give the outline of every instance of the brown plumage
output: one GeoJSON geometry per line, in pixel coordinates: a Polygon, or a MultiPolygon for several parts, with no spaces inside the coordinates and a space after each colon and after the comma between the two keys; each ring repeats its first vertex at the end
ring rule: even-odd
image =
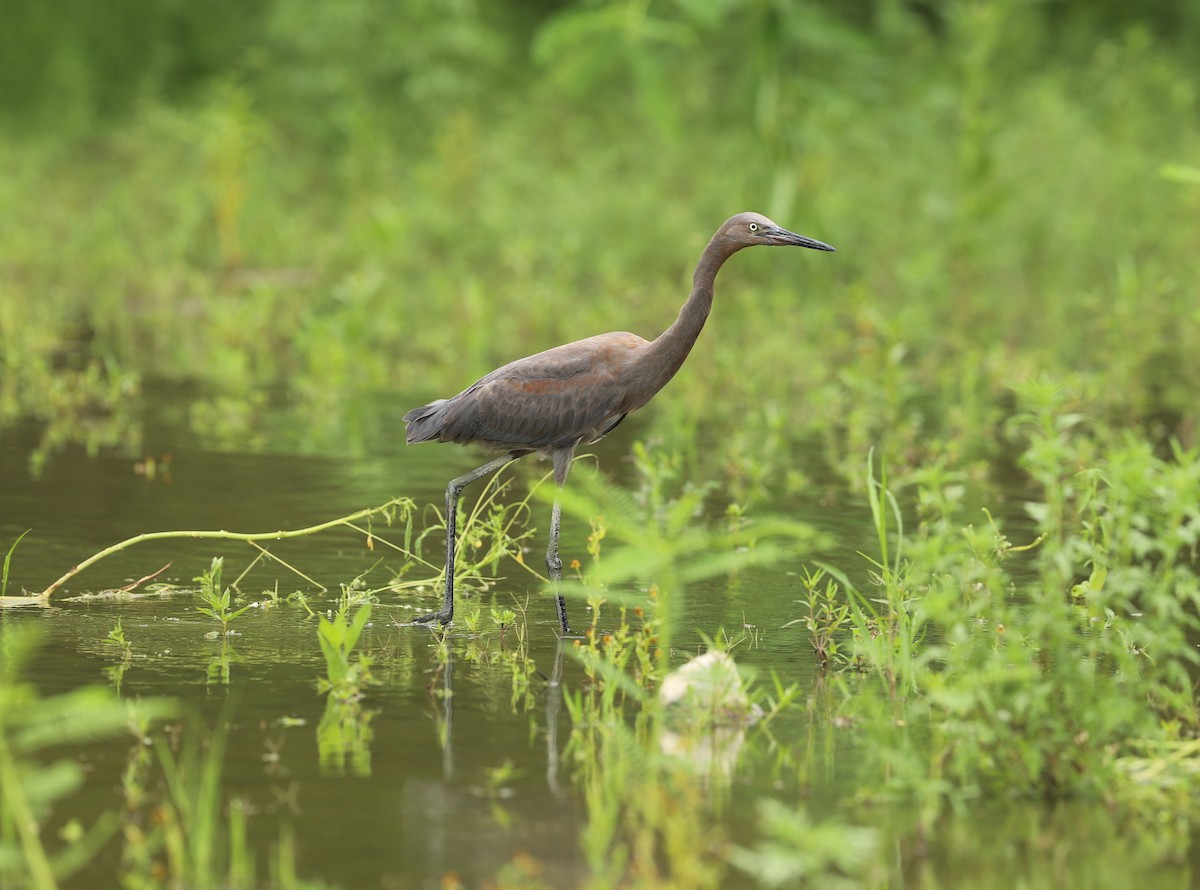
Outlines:
{"type": "MultiPolygon", "coordinates": [[[[456,500],[464,487],[514,459],[536,452],[553,460],[556,484],[563,485],[576,449],[606,435],[630,413],[645,405],[677,372],[693,346],[711,309],[715,276],[727,258],[742,248],[756,245],[797,246],[833,252],[828,244],[784,230],[759,213],[741,213],[724,222],[708,243],[695,270],[692,291],[673,324],[652,342],[628,332],[602,334],[567,344],[509,363],[485,376],[459,394],[409,411],[405,416],[408,444],[434,440],[483,446],[506,454],[451,481],[447,489],[447,549],[445,594],[442,610],[415,620],[448,623],[453,617],[456,500]]],[[[561,512],[557,500],[553,507],[547,563],[552,581],[562,579],[557,543],[561,512]]],[[[562,594],[557,595],[559,621],[564,634],[570,633],[562,594]]]]}

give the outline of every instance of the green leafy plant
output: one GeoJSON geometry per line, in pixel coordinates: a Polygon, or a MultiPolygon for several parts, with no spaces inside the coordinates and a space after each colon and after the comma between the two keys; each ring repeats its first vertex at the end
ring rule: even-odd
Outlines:
{"type": "Polygon", "coordinates": [[[864,774],[889,775],[888,788],[917,804],[925,825],[981,796],[1015,793],[1057,800],[1101,797],[1134,817],[1151,798],[1170,811],[1181,807],[1177,789],[1196,787],[1196,752],[1183,740],[1199,723],[1191,679],[1200,660],[1190,639],[1200,628],[1200,577],[1193,568],[1200,524],[1200,450],[1174,445],[1166,458],[1128,435],[1099,436],[1087,417],[1065,410],[1069,394],[1040,383],[1024,389],[1010,433],[1024,442],[1022,460],[1039,487],[1027,506],[1037,534],[1029,544],[1014,544],[987,509],[982,524],[960,524],[961,497],[956,480],[927,473],[917,489],[924,519],[916,535],[905,536],[897,519],[894,539],[880,518],[891,497],[883,481],[867,476],[882,555],[870,563],[879,598],[853,597],[852,664],[865,673],[837,678],[847,692],[838,719],[853,721],[869,739],[864,774]]]}
{"type": "Polygon", "coordinates": [[[195,607],[197,611],[220,622],[222,635],[229,634],[229,624],[243,614],[255,604],[251,603],[236,609],[231,608],[231,589],[222,585],[223,558],[214,557],[208,569],[199,576],[193,579],[199,583],[198,597],[205,605],[195,607]]]}
{"type": "Polygon", "coordinates": [[[363,688],[374,680],[370,673],[371,656],[354,651],[371,616],[372,608],[369,602],[359,606],[352,619],[348,617],[346,608],[341,608],[331,620],[320,616],[318,631],[319,644],[326,663],[326,675],[318,680],[318,690],[339,702],[347,703],[361,699],[363,688]]]}
{"type": "Polygon", "coordinates": [[[807,613],[801,618],[791,620],[782,626],[786,628],[802,623],[808,632],[811,645],[821,668],[841,659],[838,637],[849,622],[852,607],[840,597],[838,584],[827,576],[826,570],[820,569],[813,571],[805,567],[800,578],[806,595],[801,602],[807,613]]]}
{"type": "MultiPolygon", "coordinates": [[[[870,595],[859,591],[842,570],[827,566],[823,567],[839,581],[849,596],[848,615],[853,628],[853,650],[850,660],[856,667],[875,672],[887,689],[889,699],[898,706],[907,695],[917,691],[918,683],[915,669],[917,650],[928,628],[910,577],[911,565],[903,559],[904,536],[902,515],[897,500],[888,487],[886,466],[876,478],[872,451],[867,454],[866,487],[879,554],[877,558],[865,556],[870,565],[868,578],[877,593],[870,595]]],[[[830,606],[834,619],[838,613],[837,608],[830,606]]]]}
{"type": "Polygon", "coordinates": [[[124,676],[130,665],[133,655],[132,646],[125,636],[120,617],[116,625],[109,633],[104,640],[104,645],[115,651],[120,661],[105,668],[104,673],[108,678],[119,697],[121,693],[121,686],[124,676]]]}
{"type": "Polygon", "coordinates": [[[318,679],[318,690],[327,696],[326,709],[317,728],[318,745],[323,772],[342,775],[348,762],[353,775],[370,775],[370,745],[373,735],[370,724],[374,712],[364,710],[361,705],[365,687],[374,682],[370,669],[372,658],[355,650],[372,614],[372,605],[364,601],[350,618],[349,613],[353,606],[344,600],[333,618],[319,617],[318,639],[326,665],[326,675],[318,679]]]}
{"type": "Polygon", "coordinates": [[[132,646],[125,636],[122,625],[122,621],[119,617],[116,625],[108,634],[105,639],[105,644],[114,649],[123,661],[128,661],[132,656],[132,646]]]}
{"type": "Polygon", "coordinates": [[[510,608],[502,608],[494,606],[490,610],[491,617],[499,635],[499,644],[503,646],[506,633],[511,629],[517,617],[517,612],[510,608]]]}

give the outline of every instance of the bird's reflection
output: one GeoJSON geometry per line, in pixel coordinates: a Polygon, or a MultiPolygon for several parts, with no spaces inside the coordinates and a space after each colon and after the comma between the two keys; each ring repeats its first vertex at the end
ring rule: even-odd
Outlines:
{"type": "Polygon", "coordinates": [[[565,640],[560,639],[557,645],[553,669],[548,682],[546,705],[547,784],[552,794],[557,797],[561,797],[563,793],[559,780],[559,767],[560,763],[558,737],[559,715],[562,703],[562,682],[565,640]]]}
{"type": "Polygon", "coordinates": [[[454,653],[444,638],[437,651],[437,666],[434,679],[429,688],[431,697],[435,701],[434,718],[439,743],[442,753],[442,762],[443,776],[448,779],[454,775],[453,727],[453,697],[454,653]]]}
{"type": "MultiPolygon", "coordinates": [[[[438,650],[434,677],[429,685],[429,694],[434,706],[432,712],[439,745],[442,753],[442,774],[448,780],[455,773],[454,728],[454,653],[452,647],[445,645],[438,650]]],[[[547,762],[546,775],[548,787],[557,798],[563,794],[560,781],[559,724],[563,700],[562,681],[564,669],[564,641],[560,640],[556,649],[552,671],[547,678],[545,709],[545,733],[547,762]]]]}

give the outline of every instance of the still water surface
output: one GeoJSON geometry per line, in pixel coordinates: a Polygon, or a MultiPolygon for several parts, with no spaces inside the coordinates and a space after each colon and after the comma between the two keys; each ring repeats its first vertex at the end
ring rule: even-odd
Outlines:
{"type": "MultiPolygon", "coordinates": [[[[366,706],[372,713],[368,751],[341,758],[321,752],[317,731],[326,703],[314,684],[324,669],[314,621],[302,607],[253,609],[232,624],[237,634],[222,642],[188,595],[119,601],[78,596],[123,585],[170,565],[157,580],[188,586],[216,554],[226,556],[225,581],[233,579],[254,555],[250,548],[221,541],[149,542],[112,556],[73,579],[49,607],[0,611],[4,623],[41,625],[48,639],[35,668],[44,695],[107,680],[117,659],[103,641],[119,620],[135,656],[120,678],[122,696],[173,695],[201,712],[211,727],[232,713],[225,769],[225,790],[259,812],[293,818],[303,874],[347,887],[435,887],[452,871],[473,887],[522,849],[541,859],[553,886],[572,886],[582,878],[578,838],[582,809],[558,760],[570,728],[543,676],[552,673],[559,649],[554,609],[527,574],[502,580],[491,595],[500,606],[529,596],[530,650],[541,674],[533,708],[513,708],[508,672],[457,660],[448,672],[436,670],[430,631],[400,624],[436,605],[436,591],[386,593],[374,612],[365,647],[377,655],[366,706]],[[499,795],[487,790],[489,771],[508,763],[514,775],[499,795]],[[432,694],[437,687],[453,689],[453,697],[432,694]]],[[[198,443],[169,399],[148,413],[137,448],[89,455],[70,447],[53,455],[35,474],[28,458],[39,433],[32,425],[7,429],[0,441],[0,541],[11,542],[24,528],[33,528],[14,557],[9,590],[40,591],[80,559],[139,532],[184,528],[268,531],[308,526],[407,494],[419,503],[441,504],[445,481],[475,464],[480,455],[448,446],[405,447],[400,412],[385,404],[347,448],[306,444],[299,417],[280,414],[257,431],[252,451],[227,441],[198,443]],[[159,463],[152,477],[140,465],[148,455],[159,463]]],[[[794,680],[812,676],[814,662],[799,629],[778,630],[795,612],[795,565],[689,588],[684,626],[712,634],[722,627],[736,634],[748,623],[761,631],[760,644],[739,655],[741,662],[775,669],[794,680]]],[[[379,561],[352,532],[339,530],[271,548],[332,590],[309,596],[313,608],[332,605],[340,583],[348,582],[379,561]]],[[[119,777],[129,749],[125,742],[84,751],[91,781],[75,801],[84,813],[120,806],[119,777]]],[[[865,505],[852,503],[836,517],[798,498],[786,506],[844,542],[847,551],[863,544],[836,523],[864,527],[865,505]]],[[[600,461],[610,476],[629,478],[627,453],[637,422],[599,447],[600,461]]],[[[248,599],[279,582],[283,594],[298,587],[298,578],[261,566],[239,585],[248,599]]],[[[567,519],[562,534],[562,559],[585,558],[586,525],[567,519]]],[[[115,869],[115,850],[80,879],[79,886],[99,886],[115,869]]],[[[251,819],[252,831],[269,844],[278,818],[251,819]]],[[[526,459],[517,471],[529,480],[541,476],[546,466],[526,459]]],[[[563,683],[578,682],[577,667],[566,658],[563,683]]],[[[370,580],[378,587],[387,579],[387,556],[370,580]]],[[[676,641],[696,651],[700,636],[686,633],[676,641]]],[[[582,603],[569,604],[578,626],[584,623],[582,603]]],[[[535,562],[545,541],[537,537],[530,559],[535,562]]],[[[441,535],[427,556],[437,560],[441,535]]]]}
{"type": "MultiPolygon", "coordinates": [[[[113,680],[114,654],[102,641],[120,619],[135,656],[119,678],[122,696],[169,695],[182,700],[213,726],[230,721],[224,778],[226,795],[247,801],[252,837],[264,852],[277,838],[281,818],[294,824],[301,876],[348,888],[440,887],[449,873],[476,887],[521,850],[538,858],[549,886],[576,887],[586,876],[578,839],[585,813],[561,758],[571,727],[548,683],[560,652],[554,608],[527,575],[510,574],[484,599],[503,606],[529,595],[530,652],[539,669],[531,707],[513,707],[508,671],[454,657],[448,669],[438,670],[430,631],[402,624],[436,605],[436,591],[383,594],[365,640],[378,684],[368,690],[369,742],[351,751],[333,751],[318,730],[326,705],[315,684],[324,669],[313,618],[295,605],[251,610],[232,624],[237,634],[222,642],[189,595],[128,601],[76,597],[136,580],[170,563],[159,579],[188,586],[215,555],[225,555],[227,583],[253,557],[249,548],[210,541],[170,541],[140,545],[104,561],[74,579],[50,607],[0,610],[0,622],[42,626],[47,641],[35,668],[44,695],[113,680]],[[512,768],[500,791],[488,785],[494,770],[507,764],[512,768]]],[[[146,416],[136,446],[91,456],[67,447],[34,472],[28,458],[40,432],[32,426],[9,428],[0,439],[0,543],[32,528],[14,559],[9,589],[39,591],[80,559],[138,532],[183,528],[267,531],[308,526],[407,494],[419,503],[441,504],[445,481],[473,466],[480,455],[448,446],[405,447],[399,406],[421,403],[420,397],[381,404],[341,438],[313,432],[309,419],[281,412],[263,421],[248,448],[228,434],[197,442],[169,393],[146,416]],[[153,477],[137,467],[146,455],[161,461],[153,477]]],[[[909,835],[905,816],[879,816],[895,834],[890,886],[972,886],[979,867],[1009,869],[1017,882],[1031,861],[1063,849],[1062,872],[1038,876],[1027,886],[1103,886],[1106,866],[1092,855],[1118,830],[1093,809],[1053,811],[1027,804],[957,821],[958,834],[937,845],[909,835]]],[[[760,635],[735,653],[741,664],[779,673],[787,682],[814,683],[813,656],[800,628],[781,629],[799,615],[797,565],[785,564],[688,588],[678,661],[701,646],[699,634],[752,626],[760,635]]],[[[861,566],[872,535],[866,504],[819,480],[824,495],[779,499],[769,510],[811,523],[837,545],[812,556],[842,566],[861,566]]],[[[273,548],[331,590],[309,597],[314,608],[329,608],[339,588],[380,560],[357,535],[339,530],[273,548]]],[[[119,781],[130,747],[126,741],[95,745],[77,754],[90,771],[88,784],[72,803],[85,823],[100,810],[120,808],[119,781]]],[[[749,745],[727,814],[731,836],[747,840],[755,799],[780,781],[749,745]]],[[[801,766],[812,795],[836,814],[841,778],[853,771],[853,743],[841,742],[837,763],[801,766]]],[[[632,478],[626,455],[640,428],[635,418],[596,449],[606,473],[620,481],[632,478]]],[[[114,886],[119,851],[113,847],[74,883],[75,887],[114,886]]],[[[279,581],[284,594],[298,586],[295,578],[260,566],[240,586],[248,600],[279,581]]],[[[586,524],[567,519],[562,536],[563,563],[585,558],[586,524]]],[[[800,743],[811,728],[798,717],[772,724],[776,737],[800,743]]],[[[1187,886],[1185,868],[1156,875],[1146,885],[1187,886]]],[[[581,673],[569,657],[562,660],[564,687],[579,683],[581,673]]],[[[516,471],[531,481],[546,469],[528,459],[516,471]]],[[[371,579],[379,587],[387,578],[387,555],[371,579]]],[[[536,563],[544,543],[540,528],[529,559],[536,563]]],[[[577,627],[583,624],[582,603],[569,603],[577,627]]],[[[816,465],[799,467],[807,477],[822,480],[816,465]]],[[[460,631],[450,649],[460,657],[464,641],[460,631]]],[[[735,871],[728,886],[749,885],[735,871]]]]}

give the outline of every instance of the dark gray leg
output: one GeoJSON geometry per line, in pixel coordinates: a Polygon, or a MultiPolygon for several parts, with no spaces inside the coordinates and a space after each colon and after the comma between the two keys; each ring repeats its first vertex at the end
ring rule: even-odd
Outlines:
{"type": "Polygon", "coordinates": [[[415,622],[428,623],[436,621],[443,625],[452,621],[454,610],[454,578],[456,537],[457,502],[464,487],[501,468],[521,455],[508,453],[491,461],[452,480],[446,489],[446,516],[447,534],[444,602],[442,608],[437,612],[414,618],[415,622]]]}
{"type": "MultiPolygon", "coordinates": [[[[561,519],[561,508],[557,496],[553,508],[546,562],[556,598],[557,611],[563,636],[572,635],[568,622],[565,600],[559,586],[562,576],[562,564],[558,552],[558,544],[561,519]]],[[[557,450],[553,454],[555,484],[560,488],[564,485],[570,469],[571,461],[574,455],[575,445],[557,450]]]]}
{"type": "Polygon", "coordinates": [[[571,635],[567,615],[565,600],[559,589],[559,583],[562,577],[562,563],[558,553],[558,543],[561,520],[561,506],[556,498],[553,507],[546,562],[550,578],[554,587],[558,615],[563,635],[571,635]]]}

